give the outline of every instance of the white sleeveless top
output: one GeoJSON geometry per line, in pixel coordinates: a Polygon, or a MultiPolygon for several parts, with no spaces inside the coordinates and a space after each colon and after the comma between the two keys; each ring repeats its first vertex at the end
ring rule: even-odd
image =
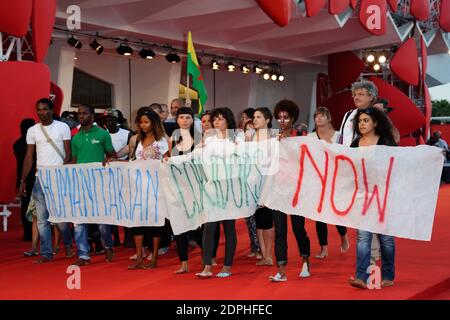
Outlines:
{"type": "MultiPolygon", "coordinates": [[[[118,152],[125,147],[128,143],[128,139],[129,133],[130,131],[120,128],[119,127],[119,131],[115,133],[110,133],[111,139],[112,139],[112,143],[115,151],[118,152]]],[[[120,157],[121,160],[127,159],[128,155],[123,155],[125,156],[120,157]]]]}

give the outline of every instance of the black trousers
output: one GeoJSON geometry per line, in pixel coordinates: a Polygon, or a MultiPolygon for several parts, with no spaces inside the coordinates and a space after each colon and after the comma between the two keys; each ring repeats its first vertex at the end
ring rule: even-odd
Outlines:
{"type": "Polygon", "coordinates": [[[204,228],[202,241],[202,245],[203,253],[202,251],[203,263],[206,265],[212,265],[212,259],[214,256],[214,251],[217,251],[216,243],[218,243],[216,235],[217,233],[217,228],[220,228],[220,223],[224,224],[223,225],[225,236],[225,253],[224,266],[232,266],[237,244],[237,239],[235,225],[235,220],[227,220],[219,222],[210,222],[204,224],[204,228]]]}
{"type": "MultiPolygon", "coordinates": [[[[327,237],[328,239],[328,233],[327,224],[319,221],[316,221],[316,230],[319,241],[320,246],[323,246],[328,245],[327,237]]],[[[336,225],[337,230],[340,236],[343,236],[347,234],[347,230],[346,227],[336,225]]]]}
{"type": "MultiPolygon", "coordinates": [[[[287,265],[288,260],[287,251],[288,247],[287,242],[287,216],[285,213],[278,211],[274,211],[273,217],[274,221],[275,233],[275,254],[278,265],[287,265]]],[[[302,257],[306,258],[310,256],[310,241],[307,235],[305,228],[305,218],[301,216],[294,215],[290,215],[292,227],[296,240],[299,252],[302,257]]]]}
{"type": "Polygon", "coordinates": [[[177,249],[178,255],[181,262],[189,260],[188,259],[188,255],[189,241],[190,237],[193,240],[202,248],[203,225],[200,228],[183,233],[175,236],[175,238],[177,249]]]}

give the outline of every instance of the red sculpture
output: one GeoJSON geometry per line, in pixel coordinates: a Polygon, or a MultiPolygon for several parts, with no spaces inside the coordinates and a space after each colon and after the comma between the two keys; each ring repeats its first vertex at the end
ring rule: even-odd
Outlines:
{"type": "MultiPolygon", "coordinates": [[[[36,118],[35,102],[42,97],[49,97],[50,91],[50,72],[48,66],[42,63],[49,46],[55,17],[56,0],[2,0],[0,4],[0,30],[5,46],[17,45],[17,40],[26,37],[31,24],[32,48],[35,61],[10,61],[0,62],[0,118],[5,119],[0,140],[0,166],[2,170],[2,182],[0,186],[0,203],[8,203],[14,200],[16,193],[15,183],[16,175],[16,161],[12,149],[13,143],[20,135],[19,124],[23,118],[36,118]],[[10,39],[6,37],[15,37],[10,39]]],[[[55,113],[60,113],[60,109],[55,109],[55,113]]],[[[10,60],[11,56],[5,60],[10,60]]]]}

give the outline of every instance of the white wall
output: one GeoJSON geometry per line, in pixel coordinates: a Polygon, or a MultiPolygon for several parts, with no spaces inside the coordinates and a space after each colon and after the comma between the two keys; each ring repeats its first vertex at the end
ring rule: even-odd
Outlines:
{"type": "MultiPolygon", "coordinates": [[[[269,80],[264,80],[262,77],[255,74],[243,74],[239,71],[232,72],[222,71],[216,71],[216,107],[228,107],[235,113],[236,117],[244,109],[248,107],[267,107],[272,110],[278,101],[284,99],[289,99],[294,101],[300,108],[300,115],[299,122],[309,123],[310,112],[312,106],[315,110],[315,98],[312,94],[315,87],[315,81],[319,72],[326,72],[326,67],[314,66],[309,66],[304,68],[295,68],[284,73],[286,79],[282,82],[269,80]]],[[[213,89],[213,71],[207,67],[203,67],[202,69],[208,94],[207,109],[212,109],[214,96],[213,89]]]]}
{"type": "MultiPolygon", "coordinates": [[[[131,58],[131,104],[130,100],[129,71],[129,59],[115,54],[103,54],[99,56],[90,49],[77,50],[65,44],[57,43],[51,46],[46,61],[50,68],[52,80],[63,89],[65,96],[62,110],[69,110],[72,87],[73,71],[74,66],[89,74],[112,84],[113,88],[113,104],[123,112],[124,116],[132,122],[139,107],[154,102],[167,103],[178,95],[182,64],[168,64],[162,55],[151,61],[138,58],[131,58]],[[76,55],[77,59],[72,59],[76,55]]],[[[277,101],[284,99],[291,99],[300,107],[300,117],[299,122],[309,123],[311,109],[315,109],[315,98],[312,94],[318,72],[326,72],[326,67],[306,65],[289,68],[285,68],[284,72],[286,80],[283,82],[267,80],[253,73],[249,74],[243,74],[239,71],[232,72],[216,71],[216,83],[215,87],[216,107],[229,107],[237,117],[242,110],[248,107],[269,107],[272,111],[277,101]]],[[[214,100],[213,71],[208,65],[204,65],[202,69],[208,96],[206,109],[212,109],[214,100]]]]}
{"type": "Polygon", "coordinates": [[[45,62],[50,66],[52,80],[62,88],[65,96],[62,111],[70,110],[70,105],[73,77],[73,68],[75,67],[95,77],[112,84],[113,88],[113,105],[120,110],[126,119],[133,120],[137,109],[144,105],[148,105],[154,102],[165,103],[178,96],[178,85],[180,80],[181,64],[169,64],[162,56],[158,56],[153,60],[145,60],[138,58],[129,59],[115,54],[103,54],[99,56],[91,50],[77,50],[71,47],[57,43],[51,46],[45,62]],[[131,68],[131,104],[130,99],[130,66],[131,68]],[[78,59],[74,60],[75,55],[78,59]]]}

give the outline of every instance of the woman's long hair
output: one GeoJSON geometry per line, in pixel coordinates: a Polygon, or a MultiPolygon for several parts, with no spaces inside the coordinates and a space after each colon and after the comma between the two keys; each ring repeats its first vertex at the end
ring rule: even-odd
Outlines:
{"type": "Polygon", "coordinates": [[[138,142],[145,138],[145,133],[141,129],[140,125],[140,121],[143,116],[147,116],[151,123],[151,130],[156,142],[165,137],[165,132],[160,118],[158,114],[150,108],[140,108],[136,117],[135,121],[136,127],[137,125],[138,142]]]}
{"type": "Polygon", "coordinates": [[[396,145],[395,140],[393,136],[393,127],[390,121],[387,117],[384,112],[378,109],[373,107],[369,107],[369,108],[358,110],[353,125],[354,132],[358,138],[359,137],[363,136],[359,130],[358,122],[361,114],[366,114],[371,117],[372,121],[376,122],[375,130],[375,134],[379,136],[386,145],[396,145]]]}

